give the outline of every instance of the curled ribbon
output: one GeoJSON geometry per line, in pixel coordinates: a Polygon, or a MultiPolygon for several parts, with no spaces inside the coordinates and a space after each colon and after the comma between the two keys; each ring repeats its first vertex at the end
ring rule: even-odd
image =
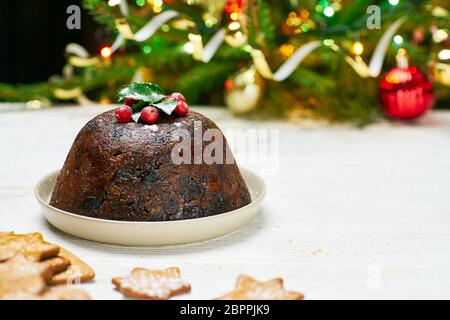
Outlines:
{"type": "Polygon", "coordinates": [[[54,89],[54,92],[53,92],[56,97],[63,100],[67,100],[71,99],[76,98],[81,95],[82,95],[82,91],[80,87],[76,87],[72,89],[64,89],[58,88],[54,89]]]}
{"type": "MultiPolygon", "coordinates": [[[[163,24],[179,15],[177,11],[169,10],[159,14],[154,17],[137,32],[134,34],[131,29],[129,25],[124,18],[118,19],[115,22],[120,34],[116,39],[111,47],[112,52],[114,52],[118,49],[125,39],[130,39],[135,41],[142,42],[150,38],[163,24]]],[[[122,7],[128,7],[125,5],[120,7],[123,15],[122,7]]],[[[123,3],[126,4],[126,1],[122,1],[121,4],[123,3]]]]}
{"type": "MultiPolygon", "coordinates": [[[[121,46],[126,39],[142,42],[152,37],[163,24],[180,15],[177,11],[171,10],[165,11],[155,16],[140,29],[135,34],[132,30],[126,19],[129,15],[127,0],[121,0],[119,3],[123,18],[116,19],[115,23],[118,30],[119,34],[111,46],[111,51],[114,52],[121,46]]],[[[290,58],[284,63],[279,68],[275,73],[272,72],[268,63],[262,51],[257,49],[251,48],[250,53],[257,71],[265,78],[279,82],[283,81],[290,76],[310,53],[322,45],[321,41],[311,41],[298,48],[290,58]]],[[[346,62],[353,68],[358,75],[364,78],[373,77],[378,77],[381,71],[383,63],[389,43],[394,34],[407,18],[402,17],[394,22],[387,30],[380,39],[371,58],[368,66],[359,55],[354,58],[347,56],[345,58],[346,62]]],[[[225,30],[222,28],[216,32],[204,47],[202,38],[199,34],[189,33],[188,39],[192,46],[192,54],[194,59],[205,63],[209,62],[225,40],[225,30]]],[[[82,47],[76,44],[69,44],[66,48],[66,53],[70,55],[66,66],[63,71],[64,77],[69,78],[73,75],[73,67],[85,67],[94,65],[100,62],[99,57],[90,57],[86,50],[82,47]]],[[[59,88],[54,91],[55,96],[61,99],[73,99],[87,101],[87,99],[83,94],[81,88],[77,87],[69,90],[59,88]]],[[[338,50],[338,48],[330,48],[334,50],[338,50]]]]}
{"type": "MultiPolygon", "coordinates": [[[[125,18],[116,19],[115,22],[117,28],[120,34],[116,39],[111,47],[112,52],[115,52],[126,39],[142,42],[152,37],[157,30],[165,23],[174,18],[179,16],[178,12],[171,10],[160,13],[155,16],[138,31],[134,34],[125,18]]],[[[193,47],[193,57],[197,60],[205,63],[209,62],[224,41],[225,35],[224,29],[220,29],[204,47],[201,35],[190,33],[188,38],[193,47]]],[[[120,10],[123,16],[128,16],[128,6],[126,0],[122,0],[120,3],[120,10]]]]}
{"type": "MultiPolygon", "coordinates": [[[[290,58],[273,74],[262,51],[255,49],[251,49],[250,53],[257,70],[261,75],[262,77],[279,82],[284,80],[292,74],[299,65],[300,65],[304,58],[321,45],[321,41],[312,41],[298,48],[290,58]]],[[[371,77],[375,78],[379,76],[381,72],[385,56],[390,42],[393,36],[398,29],[404,22],[407,18],[403,17],[395,21],[386,31],[380,39],[371,58],[369,65],[367,65],[359,55],[354,58],[347,56],[345,58],[346,62],[349,63],[356,73],[363,78],[371,77]]]]}
{"type": "MultiPolygon", "coordinates": [[[[90,58],[88,53],[85,48],[78,44],[74,43],[71,43],[66,46],[65,51],[69,56],[68,63],[64,66],[63,71],[63,75],[65,79],[70,79],[73,74],[73,67],[85,67],[93,65],[99,63],[99,59],[95,57],[90,58]]],[[[92,103],[83,93],[81,87],[74,87],[76,88],[67,89],[57,88],[53,90],[54,96],[62,100],[66,100],[75,99],[80,104],[85,104],[92,103]]]]}
{"type": "Polygon", "coordinates": [[[363,78],[367,78],[370,77],[375,78],[379,76],[381,72],[382,67],[389,43],[395,33],[401,25],[405,22],[406,18],[402,17],[395,21],[386,31],[380,39],[375,49],[370,61],[369,66],[364,62],[360,56],[353,58],[349,56],[345,57],[346,62],[354,69],[357,74],[363,78]]]}
{"type": "Polygon", "coordinates": [[[214,35],[206,45],[204,48],[201,36],[196,34],[189,34],[188,38],[193,45],[194,50],[193,51],[193,57],[197,60],[206,63],[210,61],[223,42],[225,37],[225,33],[224,29],[221,29],[214,34],[214,35]]]}
{"type": "MultiPolygon", "coordinates": [[[[179,16],[178,11],[168,10],[170,11],[165,11],[155,16],[148,22],[137,32],[133,33],[130,26],[125,18],[116,19],[115,22],[117,28],[120,34],[116,39],[111,47],[111,51],[114,52],[121,46],[125,39],[127,39],[142,42],[152,37],[155,33],[162,25],[170,20],[179,16]]],[[[188,37],[189,40],[192,45],[193,49],[192,55],[194,59],[205,63],[209,62],[225,40],[225,30],[221,29],[216,32],[209,42],[204,47],[202,37],[198,34],[190,33],[188,37]]],[[[120,3],[120,10],[123,16],[128,16],[128,5],[126,0],[122,0],[120,3]]]]}
{"type": "Polygon", "coordinates": [[[313,41],[304,45],[297,49],[291,57],[282,65],[279,68],[274,74],[272,72],[262,51],[256,49],[252,49],[250,53],[252,57],[257,70],[264,78],[273,80],[279,82],[284,80],[289,77],[296,68],[300,65],[304,58],[321,45],[321,41],[313,41]]]}
{"type": "MultiPolygon", "coordinates": [[[[312,41],[297,49],[291,57],[273,74],[262,51],[252,48],[250,52],[257,70],[264,78],[280,82],[289,77],[301,63],[305,57],[321,45],[321,41],[312,41]]],[[[364,78],[371,77],[376,77],[380,74],[387,49],[390,41],[394,34],[406,19],[403,17],[393,23],[383,35],[379,41],[368,66],[360,56],[353,58],[349,56],[345,57],[346,62],[349,63],[358,75],[364,78]]],[[[135,41],[142,42],[150,38],[163,24],[179,15],[177,11],[170,10],[160,13],[154,17],[137,32],[134,34],[125,18],[120,18],[115,21],[117,28],[120,33],[114,42],[111,48],[113,52],[118,49],[125,39],[130,39],[135,41]]],[[[225,40],[225,31],[223,28],[216,32],[209,42],[204,47],[202,37],[198,34],[189,33],[188,38],[193,48],[192,54],[194,59],[205,63],[209,62],[225,40]]],[[[126,0],[120,0],[120,11],[124,17],[128,17],[128,5],[126,0]]],[[[82,61],[75,60],[73,63],[82,64],[82,61]]],[[[87,61],[84,63],[89,63],[94,61],[87,61]]]]}

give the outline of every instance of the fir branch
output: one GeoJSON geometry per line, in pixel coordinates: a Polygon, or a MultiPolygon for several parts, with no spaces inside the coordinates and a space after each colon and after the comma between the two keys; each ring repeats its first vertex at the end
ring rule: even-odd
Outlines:
{"type": "Polygon", "coordinates": [[[265,0],[258,0],[258,7],[257,16],[259,24],[260,36],[260,40],[258,41],[260,45],[268,48],[269,49],[273,49],[275,46],[275,25],[272,20],[271,15],[271,8],[265,0]]]}
{"type": "Polygon", "coordinates": [[[89,14],[93,16],[94,20],[100,24],[107,26],[111,30],[115,30],[115,17],[113,13],[116,9],[109,7],[107,1],[101,0],[83,0],[82,4],[84,9],[88,10],[89,14]]]}
{"type": "Polygon", "coordinates": [[[294,84],[312,89],[319,94],[326,94],[330,92],[335,88],[336,84],[336,79],[328,77],[322,74],[319,74],[312,70],[303,67],[299,67],[290,75],[289,80],[294,84]]]}
{"type": "Polygon", "coordinates": [[[248,22],[247,26],[250,45],[255,45],[261,48],[273,49],[275,45],[274,41],[275,37],[275,26],[272,20],[270,11],[270,7],[265,0],[249,0],[247,6],[246,10],[248,22]]]}
{"type": "Polygon", "coordinates": [[[189,103],[197,103],[200,101],[205,101],[204,96],[209,94],[214,91],[223,89],[223,85],[228,76],[237,70],[238,66],[234,62],[216,61],[212,61],[205,64],[199,64],[179,77],[176,83],[177,89],[184,93],[189,103]]]}

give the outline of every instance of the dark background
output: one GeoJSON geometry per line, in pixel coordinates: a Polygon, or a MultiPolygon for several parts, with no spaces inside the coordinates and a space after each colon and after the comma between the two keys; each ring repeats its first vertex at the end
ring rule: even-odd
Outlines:
{"type": "Polygon", "coordinates": [[[81,44],[91,53],[97,52],[102,44],[110,44],[106,37],[89,15],[81,6],[81,0],[0,0],[0,82],[13,83],[27,83],[47,80],[52,74],[61,74],[61,70],[65,63],[64,49],[67,44],[73,42],[81,44]],[[66,21],[69,16],[66,12],[68,6],[75,4],[82,8],[81,30],[69,30],[66,26],[66,21]]]}

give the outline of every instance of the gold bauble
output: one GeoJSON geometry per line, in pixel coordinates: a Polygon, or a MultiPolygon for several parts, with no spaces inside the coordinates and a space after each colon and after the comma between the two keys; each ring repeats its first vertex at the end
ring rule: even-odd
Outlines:
{"type": "Polygon", "coordinates": [[[144,82],[152,82],[153,80],[153,74],[152,69],[151,69],[147,67],[139,67],[136,71],[133,77],[132,81],[141,83],[144,82]]]}
{"type": "Polygon", "coordinates": [[[448,86],[450,86],[450,63],[447,63],[439,62],[434,64],[433,69],[433,73],[435,78],[438,83],[448,86]]]}
{"type": "Polygon", "coordinates": [[[437,82],[443,85],[450,86],[450,49],[442,49],[433,60],[429,63],[430,69],[436,82],[437,82]]]}
{"type": "Polygon", "coordinates": [[[245,114],[255,109],[263,93],[263,81],[256,71],[256,69],[253,65],[252,67],[240,70],[233,76],[226,80],[224,97],[225,103],[229,110],[235,114],[245,114]]]}

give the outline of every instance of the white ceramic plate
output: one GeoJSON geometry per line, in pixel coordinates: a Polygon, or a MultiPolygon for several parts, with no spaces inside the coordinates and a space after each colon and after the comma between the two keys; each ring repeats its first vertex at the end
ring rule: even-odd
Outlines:
{"type": "Polygon", "coordinates": [[[139,222],[117,221],[93,218],[67,212],[48,205],[59,171],[54,172],[41,179],[35,187],[35,194],[41,206],[44,215],[50,224],[65,232],[81,238],[104,243],[132,246],[151,246],[170,245],[187,243],[207,240],[225,235],[247,224],[259,212],[266,190],[265,183],[259,176],[249,170],[240,168],[241,173],[248,187],[252,200],[250,204],[236,210],[213,216],[192,219],[173,221],[139,222]]]}

